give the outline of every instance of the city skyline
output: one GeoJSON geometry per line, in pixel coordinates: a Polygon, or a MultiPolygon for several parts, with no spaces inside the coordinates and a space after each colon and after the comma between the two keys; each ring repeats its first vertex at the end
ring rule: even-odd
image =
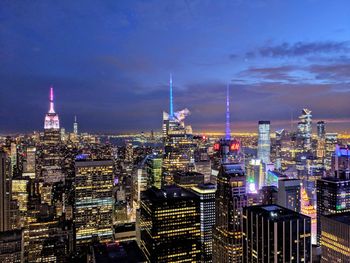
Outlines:
{"type": "Polygon", "coordinates": [[[304,107],[312,110],[315,124],[319,120],[325,120],[328,131],[350,132],[350,120],[347,115],[350,109],[345,93],[349,90],[349,65],[348,17],[342,1],[329,7],[325,1],[286,2],[266,1],[247,3],[240,1],[205,2],[185,1],[172,2],[162,1],[123,3],[107,2],[97,5],[87,1],[85,5],[47,4],[37,1],[31,5],[6,2],[0,4],[1,25],[0,37],[7,40],[1,43],[0,75],[2,79],[0,98],[1,133],[29,132],[33,130],[42,130],[42,119],[47,111],[48,90],[51,84],[55,89],[56,111],[59,115],[63,127],[69,130],[73,129],[74,115],[78,116],[81,131],[118,133],[157,130],[161,129],[160,117],[168,108],[169,74],[173,74],[174,111],[188,108],[192,114],[185,120],[198,132],[224,132],[226,85],[230,83],[231,105],[231,132],[257,132],[258,120],[271,120],[272,130],[283,128],[290,129],[292,114],[295,121],[304,107]],[[311,16],[311,11],[318,13],[317,19],[311,16]],[[90,20],[90,15],[97,19],[90,20]]]}

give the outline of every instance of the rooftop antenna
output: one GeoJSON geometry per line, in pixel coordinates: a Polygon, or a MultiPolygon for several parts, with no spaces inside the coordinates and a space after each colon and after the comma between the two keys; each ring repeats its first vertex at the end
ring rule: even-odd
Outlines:
{"type": "Polygon", "coordinates": [[[170,89],[170,105],[169,114],[170,118],[173,118],[174,113],[173,110],[173,89],[172,85],[173,87],[172,79],[172,75],[170,72],[170,79],[169,83],[170,89]]]}
{"type": "Polygon", "coordinates": [[[53,86],[51,86],[50,89],[50,104],[49,113],[55,113],[54,106],[54,99],[53,86]]]}
{"type": "Polygon", "coordinates": [[[230,121],[230,110],[229,93],[229,84],[227,84],[227,88],[226,101],[226,121],[225,138],[226,140],[230,140],[231,138],[230,121]]]}

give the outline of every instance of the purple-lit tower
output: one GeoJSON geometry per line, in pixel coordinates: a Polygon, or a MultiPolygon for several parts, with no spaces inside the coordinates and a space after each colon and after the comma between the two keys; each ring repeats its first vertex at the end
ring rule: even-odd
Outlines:
{"type": "Polygon", "coordinates": [[[59,143],[61,139],[60,132],[60,127],[58,114],[55,112],[54,107],[54,99],[53,88],[51,85],[50,90],[50,104],[48,113],[45,115],[44,128],[44,140],[46,144],[55,144],[59,143]]]}
{"type": "Polygon", "coordinates": [[[59,118],[57,113],[55,112],[54,107],[54,97],[53,88],[51,85],[50,90],[50,103],[49,110],[45,117],[44,127],[45,131],[47,129],[59,129],[60,127],[59,122],[59,118]]]}

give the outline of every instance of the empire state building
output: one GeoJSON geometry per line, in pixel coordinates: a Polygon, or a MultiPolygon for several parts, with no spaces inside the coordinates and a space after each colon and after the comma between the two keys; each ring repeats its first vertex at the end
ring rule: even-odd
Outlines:
{"type": "Polygon", "coordinates": [[[59,131],[60,127],[58,114],[55,112],[54,107],[54,97],[53,88],[51,85],[50,90],[50,104],[48,114],[47,112],[45,116],[44,127],[44,141],[50,144],[54,144],[59,142],[60,140],[60,133],[59,131]]]}

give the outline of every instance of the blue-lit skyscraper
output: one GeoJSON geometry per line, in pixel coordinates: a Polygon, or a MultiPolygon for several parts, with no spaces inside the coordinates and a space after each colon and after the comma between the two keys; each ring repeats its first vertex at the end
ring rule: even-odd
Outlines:
{"type": "Polygon", "coordinates": [[[258,126],[258,147],[257,156],[262,162],[266,164],[270,163],[270,149],[271,145],[270,136],[270,121],[259,121],[258,126]]]}

